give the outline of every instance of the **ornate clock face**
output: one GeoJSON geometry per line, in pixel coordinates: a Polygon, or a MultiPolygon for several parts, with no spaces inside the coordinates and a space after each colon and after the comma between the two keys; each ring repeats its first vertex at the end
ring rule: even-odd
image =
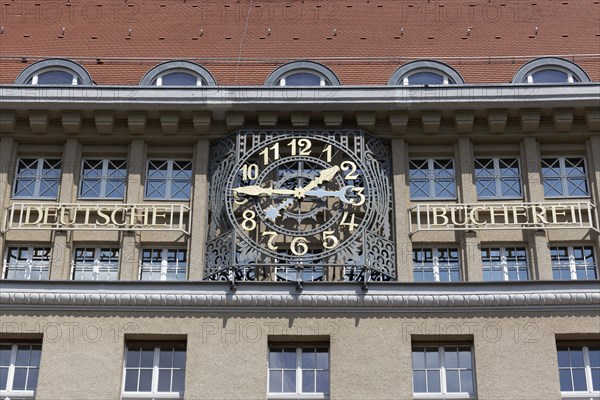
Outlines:
{"type": "Polygon", "coordinates": [[[350,280],[373,279],[386,280],[395,278],[395,255],[392,224],[391,163],[387,146],[378,139],[359,131],[312,131],[306,132],[284,131],[241,131],[214,144],[211,148],[208,239],[206,249],[206,279],[267,280],[276,275],[277,279],[337,279],[350,280]],[[280,271],[296,271],[289,275],[281,275],[280,271]]]}
{"type": "Polygon", "coordinates": [[[370,177],[361,157],[350,148],[334,138],[306,133],[297,135],[274,136],[256,144],[238,162],[230,177],[227,189],[227,212],[231,221],[242,234],[243,240],[263,252],[271,255],[279,261],[288,260],[313,260],[322,259],[337,251],[361,231],[370,218],[370,177]]]}

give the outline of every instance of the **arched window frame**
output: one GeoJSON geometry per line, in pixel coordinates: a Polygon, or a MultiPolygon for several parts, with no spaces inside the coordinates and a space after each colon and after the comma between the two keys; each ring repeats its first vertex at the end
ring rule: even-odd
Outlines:
{"type": "Polygon", "coordinates": [[[77,63],[67,59],[57,59],[48,59],[39,61],[28,66],[18,75],[15,81],[15,85],[38,85],[38,80],[40,75],[52,71],[62,71],[71,74],[73,78],[71,85],[81,85],[88,86],[94,84],[90,75],[84,67],[77,63]]]}
{"type": "Polygon", "coordinates": [[[197,82],[195,86],[188,86],[186,87],[209,86],[216,86],[216,81],[210,72],[203,67],[193,62],[182,60],[170,61],[159,64],[150,69],[142,78],[139,85],[142,86],[154,86],[163,87],[162,82],[162,78],[167,75],[174,73],[186,73],[196,77],[197,78],[197,82]]]}
{"type": "Polygon", "coordinates": [[[405,86],[410,85],[410,76],[422,72],[428,72],[436,74],[443,78],[443,85],[456,84],[465,84],[465,82],[461,75],[455,69],[448,65],[434,60],[418,60],[407,63],[401,66],[393,73],[388,82],[388,85],[401,85],[405,86]]]}
{"type": "Polygon", "coordinates": [[[566,59],[555,57],[544,57],[542,58],[534,59],[523,65],[516,73],[512,81],[515,84],[545,84],[543,83],[535,83],[533,80],[533,74],[545,70],[554,70],[566,73],[567,75],[567,82],[545,83],[548,84],[575,83],[584,82],[591,82],[590,78],[584,70],[576,64],[566,59]]]}
{"type": "Polygon", "coordinates": [[[341,85],[340,81],[336,74],[327,67],[318,63],[310,61],[298,61],[286,64],[273,71],[267,78],[265,82],[265,86],[286,86],[285,79],[290,76],[299,73],[307,73],[320,77],[320,82],[319,87],[330,86],[337,86],[341,85]]]}

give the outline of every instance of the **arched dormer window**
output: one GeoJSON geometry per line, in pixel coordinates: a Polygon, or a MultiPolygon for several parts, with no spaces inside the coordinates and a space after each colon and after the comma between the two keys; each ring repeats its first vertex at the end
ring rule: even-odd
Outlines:
{"type": "Polygon", "coordinates": [[[388,85],[437,85],[460,84],[465,84],[464,80],[460,74],[453,68],[445,64],[431,60],[420,60],[407,63],[396,70],[388,81],[388,85]]]}
{"type": "Polygon", "coordinates": [[[55,85],[59,86],[78,85],[92,85],[93,82],[87,70],[77,63],[70,60],[57,58],[39,61],[30,65],[19,74],[16,79],[15,84],[20,85],[55,85]]]}
{"type": "Polygon", "coordinates": [[[514,77],[512,83],[526,83],[533,84],[556,83],[565,83],[590,82],[590,78],[584,70],[576,64],[565,59],[554,57],[543,57],[531,61],[522,66],[517,72],[514,77]]]}
{"type": "Polygon", "coordinates": [[[309,61],[299,61],[286,64],[273,71],[265,81],[265,86],[307,86],[312,87],[335,86],[339,86],[340,82],[337,76],[328,68],[321,64],[309,61]]]}
{"type": "Polygon", "coordinates": [[[171,61],[160,64],[149,70],[140,81],[140,86],[215,86],[216,82],[212,75],[206,69],[199,65],[188,61],[171,61]]]}

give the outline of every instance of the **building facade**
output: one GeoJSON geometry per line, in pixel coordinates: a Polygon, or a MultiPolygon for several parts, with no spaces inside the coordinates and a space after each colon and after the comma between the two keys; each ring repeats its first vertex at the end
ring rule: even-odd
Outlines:
{"type": "Polygon", "coordinates": [[[0,46],[0,210],[2,277],[0,284],[0,399],[600,399],[600,221],[600,59],[594,27],[599,4],[532,4],[357,2],[266,2],[36,3],[18,1],[4,5],[0,46]],[[583,23],[575,32],[563,27],[573,16],[583,23]]]}

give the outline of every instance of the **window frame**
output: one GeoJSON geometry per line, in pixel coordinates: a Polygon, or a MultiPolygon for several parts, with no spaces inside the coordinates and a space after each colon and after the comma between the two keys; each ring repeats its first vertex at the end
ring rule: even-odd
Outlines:
{"type": "MultiPolygon", "coordinates": [[[[556,347],[557,355],[557,363],[559,378],[559,385],[561,393],[561,398],[565,399],[582,400],[600,399],[600,387],[594,390],[591,369],[592,369],[590,361],[589,350],[590,346],[586,344],[566,343],[558,342],[556,347]],[[573,347],[577,347],[582,349],[586,382],[587,391],[563,391],[560,382],[560,373],[561,369],[570,369],[574,368],[570,366],[566,367],[561,367],[559,363],[558,356],[558,351],[565,348],[570,349],[573,347]]],[[[570,373],[571,381],[574,376],[570,373]]]]}
{"type": "MultiPolygon", "coordinates": [[[[477,399],[477,384],[475,362],[474,347],[472,344],[458,343],[447,343],[441,344],[440,343],[424,343],[413,343],[411,347],[412,390],[414,399],[426,399],[431,400],[438,399],[442,400],[459,399],[477,399]],[[448,380],[445,354],[447,348],[460,348],[468,346],[471,358],[471,367],[473,392],[448,392],[448,380]],[[415,392],[415,367],[413,361],[413,357],[415,348],[437,348],[439,369],[440,375],[440,392],[415,392]]],[[[453,369],[461,369],[458,367],[453,369]]]]}
{"type": "Polygon", "coordinates": [[[492,245],[481,245],[481,256],[483,275],[483,282],[522,282],[531,280],[530,261],[530,257],[527,250],[527,246],[509,245],[492,245]],[[486,268],[483,251],[487,250],[489,251],[499,249],[500,262],[489,267],[490,269],[490,273],[493,277],[493,267],[502,267],[502,275],[503,279],[501,280],[490,279],[490,280],[485,279],[486,275],[486,268]],[[507,249],[519,250],[523,250],[525,257],[525,268],[527,275],[526,280],[521,280],[519,274],[521,266],[517,263],[509,264],[506,260],[507,249]],[[509,279],[509,272],[511,268],[515,269],[517,278],[516,280],[509,279]]]}
{"type": "Polygon", "coordinates": [[[460,85],[464,85],[465,81],[458,71],[449,65],[435,60],[416,60],[407,63],[399,67],[391,76],[387,84],[389,86],[414,86],[418,87],[421,86],[425,87],[430,85],[420,84],[410,85],[410,76],[420,72],[431,72],[440,75],[444,80],[443,85],[435,84],[431,86],[460,85]]]}
{"type": "Polygon", "coordinates": [[[266,79],[264,85],[267,86],[296,88],[307,87],[314,88],[334,86],[340,86],[341,82],[335,73],[325,65],[316,62],[304,60],[306,61],[294,61],[283,65],[274,70],[266,79]],[[285,80],[282,85],[281,79],[297,73],[309,73],[321,77],[321,82],[320,86],[285,86],[285,80]]]}
{"type": "Polygon", "coordinates": [[[83,245],[81,246],[75,246],[72,259],[70,279],[74,281],[114,281],[119,279],[119,273],[121,256],[120,247],[88,246],[83,245]],[[82,275],[88,271],[84,268],[86,267],[92,266],[92,273],[97,276],[93,279],[76,279],[75,276],[78,264],[76,260],[78,250],[88,251],[86,250],[93,250],[94,254],[93,257],[94,259],[92,264],[88,263],[82,263],[82,275]],[[100,263],[100,257],[102,252],[107,250],[114,252],[116,249],[116,264],[108,263],[100,263]],[[104,272],[108,278],[99,279],[101,266],[108,267],[108,271],[104,272]],[[116,277],[114,279],[110,279],[110,273],[116,273],[116,277]]]}
{"type": "Polygon", "coordinates": [[[213,76],[207,69],[200,65],[186,60],[176,60],[172,61],[168,61],[157,65],[148,70],[139,82],[139,86],[146,86],[166,88],[194,88],[212,86],[216,86],[217,84],[213,76]],[[172,85],[164,86],[153,83],[164,76],[176,72],[183,72],[195,76],[197,79],[196,85],[172,85]]]}
{"type": "MultiPolygon", "coordinates": [[[[138,281],[159,281],[182,282],[188,280],[189,268],[189,253],[187,248],[179,247],[146,246],[141,249],[140,254],[138,274],[138,281]],[[161,251],[161,260],[159,274],[161,279],[143,279],[144,273],[144,251],[150,251],[151,253],[150,257],[152,258],[152,252],[157,250],[161,251]],[[169,251],[176,251],[175,276],[182,271],[177,260],[177,254],[180,252],[185,252],[185,259],[186,259],[184,272],[184,279],[181,280],[177,279],[167,279],[168,273],[168,269],[174,267],[169,265],[168,258],[169,251]]],[[[151,268],[147,273],[151,276],[154,272],[151,268]]],[[[156,267],[156,264],[152,265],[148,264],[147,268],[156,267]]]]}
{"type": "Polygon", "coordinates": [[[99,200],[103,199],[112,200],[124,200],[127,193],[128,173],[128,163],[126,158],[85,158],[82,159],[79,184],[78,193],[78,200],[99,200]],[[86,163],[91,161],[96,162],[102,161],[102,168],[100,178],[100,195],[97,197],[89,197],[82,194],[84,179],[85,181],[84,172],[86,163]],[[108,167],[109,163],[115,164],[115,162],[119,162],[124,167],[125,173],[123,179],[123,195],[119,197],[106,197],[106,189],[107,183],[112,180],[108,176],[108,167]]]}
{"type": "MultiPolygon", "coordinates": [[[[588,248],[591,249],[592,258],[594,263],[590,265],[594,271],[595,277],[591,279],[584,279],[590,281],[598,280],[600,275],[598,269],[598,263],[596,255],[596,249],[592,244],[572,245],[556,244],[550,243],[549,246],[553,276],[553,280],[561,281],[576,280],[582,280],[577,278],[577,266],[580,265],[575,259],[574,252],[575,247],[584,249],[588,248]],[[567,257],[568,261],[564,264],[559,262],[555,263],[552,259],[552,255],[553,249],[561,249],[563,248],[567,248],[567,257]],[[560,273],[561,268],[555,268],[555,265],[561,266],[562,265],[568,265],[569,269],[570,277],[568,280],[555,277],[554,272],[557,269],[560,273]]],[[[587,275],[588,268],[585,268],[586,274],[587,275]]],[[[584,266],[589,266],[586,262],[584,266]]]]}
{"type": "MultiPolygon", "coordinates": [[[[127,354],[131,344],[126,344],[124,352],[121,392],[121,400],[148,399],[150,396],[153,400],[166,399],[184,399],[185,391],[185,376],[187,368],[187,345],[185,345],[185,353],[186,357],[184,369],[184,388],[183,392],[158,392],[159,375],[160,351],[161,349],[170,347],[174,345],[167,343],[162,344],[158,343],[153,343],[153,358],[151,388],[151,392],[137,392],[125,391],[127,367],[127,354]]],[[[137,368],[138,372],[141,368],[137,368]]]]}
{"type": "MultiPolygon", "coordinates": [[[[408,179],[409,187],[409,195],[410,201],[420,201],[443,200],[457,200],[456,172],[455,161],[452,157],[446,158],[442,157],[426,158],[410,157],[408,161],[409,163],[408,179]],[[452,164],[452,180],[451,182],[453,190],[453,196],[436,196],[435,193],[436,184],[438,180],[449,179],[447,178],[438,178],[435,173],[435,164],[440,164],[441,161],[450,161],[452,164]],[[411,169],[412,163],[417,162],[422,163],[423,161],[427,161],[426,178],[419,178],[418,181],[422,181],[427,180],[428,188],[428,197],[413,197],[411,186],[413,179],[411,175],[412,167],[411,169]]],[[[422,171],[421,166],[416,169],[422,171]]],[[[443,171],[447,170],[446,166],[444,166],[443,171]]],[[[450,187],[447,184],[444,188],[450,187]]]]}
{"type": "MultiPolygon", "coordinates": [[[[432,282],[427,280],[419,281],[415,279],[417,271],[415,267],[419,266],[424,271],[419,271],[419,273],[425,274],[425,268],[429,266],[422,261],[419,265],[415,264],[415,253],[418,251],[422,252],[426,250],[431,250],[432,256],[431,266],[433,275],[433,282],[438,283],[453,283],[462,281],[460,257],[460,252],[458,247],[437,246],[433,247],[419,246],[413,248],[412,252],[413,256],[412,265],[413,263],[413,282],[432,282]],[[454,250],[458,255],[455,269],[450,263],[440,264],[440,256],[442,254],[439,250],[445,250],[449,257],[454,250]],[[448,271],[448,277],[451,279],[447,281],[440,280],[440,266],[448,271]],[[452,273],[451,272],[456,269],[458,270],[458,280],[456,281],[451,280],[452,273]]],[[[424,256],[422,260],[426,260],[424,256]]]]}
{"type": "Polygon", "coordinates": [[[578,65],[566,59],[558,57],[541,57],[532,60],[526,63],[517,71],[512,80],[512,84],[524,84],[529,85],[533,84],[538,85],[568,85],[580,83],[586,83],[591,82],[588,74],[578,65]],[[532,74],[533,74],[546,69],[555,70],[567,73],[568,77],[571,76],[572,82],[557,82],[537,83],[533,82],[532,74]]]}
{"type": "Polygon", "coordinates": [[[40,278],[36,280],[50,280],[50,267],[52,260],[52,246],[48,246],[42,245],[38,246],[32,245],[33,246],[23,245],[7,245],[3,260],[2,280],[31,280],[32,267],[40,267],[39,272],[40,278]],[[8,259],[10,255],[11,249],[16,249],[18,252],[21,249],[27,249],[27,259],[25,262],[25,268],[29,268],[29,272],[25,275],[29,275],[29,278],[17,279],[7,277],[12,264],[13,268],[22,264],[18,262],[11,264],[8,259]],[[45,266],[41,264],[45,261],[34,261],[33,258],[36,250],[40,250],[47,251],[47,255],[48,259],[45,266]],[[44,277],[45,273],[47,276],[44,277]]]}
{"type": "MultiPolygon", "coordinates": [[[[0,342],[0,345],[6,346],[11,345],[11,353],[7,378],[7,389],[2,389],[0,386],[0,398],[34,399],[36,394],[38,381],[36,383],[35,389],[31,390],[13,390],[15,369],[17,368],[16,363],[17,352],[19,346],[30,346],[30,352],[33,346],[39,346],[40,356],[40,363],[41,365],[42,341],[15,341],[11,342],[7,340],[0,342]]],[[[30,358],[28,362],[27,368],[26,383],[29,379],[29,371],[32,369],[38,369],[38,379],[39,381],[39,375],[40,365],[31,365],[31,352],[30,354],[30,358]]]]}
{"type": "Polygon", "coordinates": [[[284,74],[279,78],[277,86],[286,87],[320,87],[331,86],[331,84],[326,77],[319,73],[315,71],[307,69],[296,69],[284,74]],[[302,73],[303,74],[309,74],[319,78],[320,80],[319,85],[294,85],[290,86],[286,85],[286,78],[293,75],[302,73]]]}
{"type": "Polygon", "coordinates": [[[477,195],[477,200],[506,200],[523,199],[523,185],[522,181],[520,161],[519,157],[503,157],[476,157],[474,160],[474,167],[473,171],[477,195]],[[494,182],[494,196],[481,196],[479,192],[478,182],[481,177],[477,176],[478,164],[483,169],[490,171],[489,169],[485,168],[481,160],[491,160],[493,164],[493,169],[491,172],[491,177],[486,177],[486,179],[494,182]],[[517,196],[502,196],[502,186],[503,178],[518,179],[518,187],[520,194],[517,196]],[[517,174],[513,176],[503,176],[501,172],[500,161],[509,159],[516,162],[517,174]]]}
{"type": "Polygon", "coordinates": [[[568,155],[569,156],[540,156],[541,169],[540,167],[541,182],[544,190],[544,198],[547,199],[582,198],[591,198],[587,162],[586,157],[577,155],[572,156],[568,155]],[[587,192],[587,195],[568,195],[568,187],[569,177],[566,173],[565,160],[568,158],[580,158],[583,162],[584,173],[583,175],[587,192]],[[551,196],[547,195],[545,185],[546,178],[543,173],[544,167],[544,159],[557,159],[559,162],[559,176],[561,183],[561,196],[551,196]]]}
{"type": "Polygon", "coordinates": [[[157,201],[177,201],[190,202],[192,195],[194,176],[194,159],[182,159],[176,158],[164,159],[159,157],[157,158],[148,158],[146,164],[146,170],[144,190],[144,200],[157,201]],[[189,163],[190,168],[189,189],[188,195],[186,199],[172,198],[173,174],[173,165],[177,162],[182,162],[189,163]],[[148,197],[148,185],[150,181],[159,181],[155,178],[149,178],[150,163],[163,163],[167,161],[167,175],[164,179],[165,184],[165,197],[148,197]],[[169,196],[166,196],[168,192],[169,196]]]}
{"type": "MultiPolygon", "coordinates": [[[[57,58],[51,58],[36,62],[23,69],[17,77],[15,81],[15,85],[28,85],[37,86],[38,75],[55,70],[67,72],[73,75],[73,81],[70,86],[92,86],[94,83],[88,71],[81,65],[69,59],[57,58]],[[32,83],[28,83],[31,79],[32,83]]],[[[65,85],[45,84],[41,86],[63,86],[65,85]]]]}
{"type": "Polygon", "coordinates": [[[55,200],[59,198],[62,178],[62,166],[63,160],[60,158],[51,158],[35,157],[35,156],[31,158],[25,157],[20,157],[17,159],[15,175],[13,182],[13,186],[11,195],[11,199],[55,200]],[[34,183],[33,195],[29,196],[19,195],[16,194],[17,187],[19,180],[24,178],[33,179],[34,183]],[[35,160],[36,165],[34,178],[22,176],[19,170],[21,165],[20,165],[23,160],[35,160]],[[56,196],[40,196],[41,185],[43,181],[51,181],[55,182],[56,188],[56,196]],[[44,179],[44,165],[46,162],[51,163],[58,164],[58,168],[53,166],[51,170],[58,170],[58,178],[48,178],[44,179]]]}
{"type": "Polygon", "coordinates": [[[308,343],[297,346],[284,343],[269,343],[267,355],[267,399],[272,400],[298,400],[302,399],[319,400],[326,400],[330,399],[331,377],[330,373],[331,369],[331,358],[330,349],[328,345],[306,342],[308,343]],[[290,349],[295,349],[295,380],[296,392],[270,392],[270,374],[272,370],[280,371],[287,368],[270,368],[270,356],[272,348],[281,350],[290,349]],[[328,392],[302,392],[303,382],[303,376],[302,372],[306,370],[320,371],[327,371],[328,377],[328,392]],[[303,349],[320,350],[327,349],[327,370],[315,368],[303,369],[302,360],[303,349]]]}

